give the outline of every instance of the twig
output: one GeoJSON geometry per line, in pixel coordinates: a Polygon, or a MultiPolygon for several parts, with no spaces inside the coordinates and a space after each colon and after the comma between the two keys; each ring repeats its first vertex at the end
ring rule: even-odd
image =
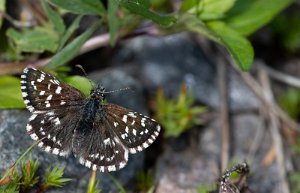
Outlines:
{"type": "Polygon", "coordinates": [[[107,32],[106,34],[99,35],[91,38],[87,41],[84,43],[79,52],[78,55],[81,55],[92,50],[105,46],[109,44],[110,36],[107,32]]]}
{"type": "MultiPolygon", "coordinates": [[[[0,75],[13,74],[21,73],[26,66],[38,67],[42,67],[46,65],[51,59],[51,57],[47,57],[49,58],[45,58],[32,62],[23,62],[25,63],[19,62],[0,62],[0,75]]],[[[76,56],[81,55],[89,51],[108,45],[110,36],[108,35],[110,34],[105,34],[97,36],[96,36],[89,39],[81,48],[78,54],[76,56]]]]}
{"type": "Polygon", "coordinates": [[[222,133],[222,145],[221,150],[222,148],[221,167],[221,171],[223,171],[226,169],[229,159],[229,126],[228,109],[228,105],[227,84],[227,76],[226,69],[227,71],[226,65],[224,62],[219,59],[217,59],[216,64],[217,62],[218,78],[219,95],[220,99],[220,113],[221,117],[222,133]]]}
{"type": "Polygon", "coordinates": [[[19,21],[13,18],[9,15],[4,12],[5,11],[0,11],[0,17],[2,16],[14,26],[14,27],[18,28],[22,28],[26,27],[24,28],[32,27],[36,25],[36,23],[34,22],[19,21]]]}
{"type": "MultiPolygon", "coordinates": [[[[269,112],[268,111],[268,116],[270,120],[270,125],[269,125],[274,144],[274,145],[276,152],[276,156],[278,164],[278,168],[280,181],[280,188],[282,193],[287,193],[291,192],[289,190],[288,183],[286,179],[286,175],[287,173],[285,167],[284,160],[283,145],[281,137],[279,130],[279,126],[280,124],[278,119],[273,113],[269,112]]],[[[259,72],[259,77],[261,81],[263,90],[266,98],[271,103],[275,102],[274,101],[274,97],[272,93],[269,78],[266,72],[261,70],[259,72]]]]}
{"type": "Polygon", "coordinates": [[[271,68],[266,65],[261,61],[256,61],[254,67],[258,69],[259,70],[263,70],[271,77],[279,81],[283,82],[287,84],[295,87],[300,88],[300,79],[296,77],[294,77],[290,75],[280,72],[277,71],[271,68]]]}
{"type": "Polygon", "coordinates": [[[286,114],[275,102],[271,103],[268,100],[265,96],[261,87],[257,82],[250,74],[245,72],[241,72],[231,59],[227,56],[227,60],[231,63],[234,68],[240,75],[245,82],[253,91],[256,95],[266,106],[273,114],[281,118],[281,120],[285,122],[290,128],[298,132],[300,132],[300,130],[299,125],[286,114]]]}

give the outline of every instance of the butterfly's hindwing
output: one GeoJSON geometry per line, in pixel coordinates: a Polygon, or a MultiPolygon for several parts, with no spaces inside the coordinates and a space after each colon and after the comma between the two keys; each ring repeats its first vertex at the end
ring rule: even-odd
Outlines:
{"type": "Polygon", "coordinates": [[[36,140],[41,140],[37,145],[42,148],[46,151],[63,156],[68,154],[71,150],[72,139],[74,130],[77,124],[76,123],[78,119],[75,114],[81,110],[76,107],[70,107],[67,111],[63,110],[53,110],[42,113],[33,113],[29,119],[27,126],[27,132],[31,137],[32,139],[36,140]],[[73,124],[69,124],[70,121],[73,124]]]}
{"type": "Polygon", "coordinates": [[[80,91],[73,87],[61,82],[54,77],[41,71],[37,70],[33,68],[26,68],[21,76],[21,89],[23,98],[27,108],[30,112],[39,111],[43,111],[51,109],[59,108],[63,106],[71,106],[78,105],[83,103],[85,97],[80,91]]]}
{"type": "Polygon", "coordinates": [[[92,124],[83,124],[86,128],[80,128],[80,125],[75,131],[73,138],[73,151],[79,158],[80,163],[94,170],[98,169],[103,172],[108,171],[114,171],[123,168],[126,164],[128,160],[128,151],[121,142],[118,138],[112,131],[113,128],[108,128],[109,124],[101,121],[102,122],[96,122],[92,124]]]}
{"type": "Polygon", "coordinates": [[[110,120],[110,125],[114,128],[113,130],[119,138],[124,145],[129,149],[130,153],[135,153],[141,151],[146,148],[155,141],[160,131],[160,127],[156,121],[148,117],[143,115],[136,112],[131,111],[125,108],[112,104],[103,105],[103,110],[106,114],[108,120],[110,120]]]}

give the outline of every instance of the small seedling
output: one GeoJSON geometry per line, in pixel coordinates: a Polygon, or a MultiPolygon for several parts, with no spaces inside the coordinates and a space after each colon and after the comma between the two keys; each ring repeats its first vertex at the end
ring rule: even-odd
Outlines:
{"type": "Polygon", "coordinates": [[[53,167],[54,168],[49,167],[46,173],[44,178],[37,174],[37,170],[39,166],[39,163],[37,159],[35,160],[32,159],[31,154],[26,162],[22,162],[23,159],[28,152],[31,148],[31,147],[24,153],[20,157],[4,176],[0,179],[0,192],[7,193],[16,193],[21,192],[25,193],[30,192],[34,189],[38,189],[38,192],[43,192],[47,189],[54,186],[58,187],[62,187],[65,183],[72,179],[62,177],[64,172],[64,168],[57,165],[53,167]],[[40,185],[39,182],[41,178],[43,182],[44,180],[44,183],[40,185]],[[16,167],[19,165],[20,169],[16,167]]]}
{"type": "Polygon", "coordinates": [[[154,185],[154,177],[151,171],[152,170],[147,170],[149,171],[143,171],[137,172],[136,176],[135,180],[136,178],[136,182],[137,188],[138,188],[140,192],[149,192],[149,190],[151,190],[154,185]]]}
{"type": "Polygon", "coordinates": [[[93,170],[93,171],[88,184],[88,188],[87,193],[100,193],[101,191],[98,187],[98,182],[96,180],[96,171],[93,170]]]}
{"type": "Polygon", "coordinates": [[[293,119],[297,119],[300,115],[300,90],[298,89],[290,88],[283,94],[278,98],[278,101],[280,105],[293,119]]]}
{"type": "Polygon", "coordinates": [[[298,172],[293,172],[290,177],[292,190],[291,188],[292,191],[290,192],[295,193],[300,193],[300,173],[298,172]]]}
{"type": "Polygon", "coordinates": [[[163,126],[165,130],[165,137],[176,137],[188,129],[196,125],[201,125],[203,122],[199,116],[206,111],[206,108],[202,106],[192,106],[194,103],[194,98],[189,94],[185,85],[182,85],[181,89],[177,99],[166,99],[166,98],[162,89],[159,89],[156,96],[156,101],[157,105],[156,116],[158,120],[163,126]]]}

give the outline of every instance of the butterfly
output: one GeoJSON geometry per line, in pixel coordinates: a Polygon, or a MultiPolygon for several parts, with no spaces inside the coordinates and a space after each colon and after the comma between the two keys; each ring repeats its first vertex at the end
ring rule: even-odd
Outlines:
{"type": "Polygon", "coordinates": [[[64,156],[72,154],[79,159],[79,162],[89,168],[103,172],[115,171],[124,167],[127,163],[129,153],[134,153],[142,151],[155,141],[161,129],[160,125],[153,119],[118,105],[104,102],[106,93],[105,88],[99,85],[90,91],[90,97],[85,97],[83,93],[77,89],[59,80],[53,76],[42,71],[32,68],[25,68],[21,77],[21,89],[24,102],[28,110],[32,113],[28,121],[26,128],[27,132],[33,140],[39,141],[38,146],[48,152],[59,155],[64,156]]]}

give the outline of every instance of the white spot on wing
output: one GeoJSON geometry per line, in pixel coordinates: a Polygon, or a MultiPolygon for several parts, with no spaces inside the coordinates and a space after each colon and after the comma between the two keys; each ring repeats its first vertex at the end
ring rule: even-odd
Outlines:
{"type": "Polygon", "coordinates": [[[127,115],[124,115],[122,119],[123,122],[126,123],[127,123],[127,115]]]}
{"type": "Polygon", "coordinates": [[[60,121],[58,117],[55,119],[54,118],[55,125],[59,125],[60,123],[60,121]]]}
{"type": "Polygon", "coordinates": [[[145,124],[146,118],[143,117],[141,120],[141,126],[143,127],[147,126],[145,124]]]}
{"type": "Polygon", "coordinates": [[[50,152],[51,148],[50,146],[47,146],[45,149],[46,152],[50,152]]]}
{"type": "Polygon", "coordinates": [[[59,150],[58,148],[54,148],[52,152],[54,154],[58,155],[60,151],[59,150]]]}
{"type": "Polygon", "coordinates": [[[27,132],[30,132],[32,130],[32,126],[28,124],[26,127],[27,132]]]}
{"type": "Polygon", "coordinates": [[[38,140],[38,136],[34,133],[29,136],[34,140],[38,140]]]}
{"type": "Polygon", "coordinates": [[[31,121],[35,119],[37,115],[38,114],[32,114],[30,118],[29,117],[29,121],[31,121]]]}
{"type": "Polygon", "coordinates": [[[118,122],[114,122],[114,126],[117,127],[118,126],[118,122]]]}
{"type": "Polygon", "coordinates": [[[110,138],[106,138],[104,141],[105,146],[106,145],[111,143],[111,142],[110,138]]]}
{"type": "Polygon", "coordinates": [[[108,171],[115,171],[116,169],[115,165],[111,165],[113,166],[108,166],[107,170],[108,168],[108,171]]]}
{"type": "Polygon", "coordinates": [[[38,143],[39,148],[40,147],[43,147],[44,143],[42,142],[38,143]]]}
{"type": "Polygon", "coordinates": [[[134,136],[135,135],[136,137],[136,130],[134,129],[132,131],[134,136]]]}
{"type": "Polygon", "coordinates": [[[60,86],[58,86],[55,92],[56,94],[60,94],[62,89],[60,86]]]}
{"type": "Polygon", "coordinates": [[[51,100],[53,95],[50,95],[45,99],[49,101],[50,100],[51,100]]]}

